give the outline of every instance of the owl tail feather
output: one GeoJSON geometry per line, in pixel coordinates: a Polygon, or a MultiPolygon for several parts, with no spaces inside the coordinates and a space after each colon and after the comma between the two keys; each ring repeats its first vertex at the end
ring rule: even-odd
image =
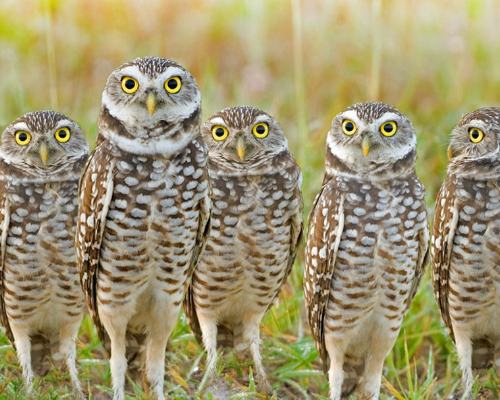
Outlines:
{"type": "Polygon", "coordinates": [[[52,351],[52,347],[49,339],[39,334],[31,336],[31,361],[33,370],[35,374],[42,377],[48,374],[51,368],[51,363],[50,358],[52,351]]]}
{"type": "Polygon", "coordinates": [[[244,359],[248,356],[249,344],[244,338],[243,331],[243,325],[239,324],[232,330],[223,325],[218,325],[217,344],[217,348],[221,347],[234,348],[236,355],[239,360],[244,359]]]}
{"type": "MultiPolygon", "coordinates": [[[[145,334],[133,334],[127,330],[126,335],[126,358],[128,363],[132,363],[142,351],[146,336],[145,334]]],[[[104,339],[104,347],[107,352],[111,355],[111,341],[109,337],[106,332],[104,339]]]]}
{"type": "Polygon", "coordinates": [[[493,364],[495,356],[494,352],[495,352],[493,344],[489,342],[485,337],[481,339],[475,340],[473,342],[472,367],[474,369],[485,369],[490,368],[493,364]]]}
{"type": "Polygon", "coordinates": [[[364,359],[362,358],[357,358],[346,356],[346,360],[343,367],[344,373],[344,379],[342,387],[342,398],[349,398],[353,393],[356,389],[359,383],[360,377],[362,376],[365,364],[364,359]]]}

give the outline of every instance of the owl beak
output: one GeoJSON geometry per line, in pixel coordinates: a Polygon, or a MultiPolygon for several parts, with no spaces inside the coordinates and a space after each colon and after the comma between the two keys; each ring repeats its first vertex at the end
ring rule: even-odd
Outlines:
{"type": "Polygon", "coordinates": [[[146,103],[148,112],[151,117],[154,114],[156,106],[156,98],[153,92],[150,92],[147,97],[147,99],[146,103]]]}
{"type": "Polygon", "coordinates": [[[447,150],[447,155],[449,162],[453,157],[453,151],[450,145],[447,150]]]}
{"type": "Polygon", "coordinates": [[[44,165],[47,165],[48,155],[48,151],[47,146],[43,141],[40,146],[40,151],[39,149],[40,155],[40,157],[44,165]]]}
{"type": "Polygon", "coordinates": [[[364,135],[362,139],[361,145],[363,154],[365,157],[368,156],[370,149],[371,141],[369,135],[364,135]]]}
{"type": "Polygon", "coordinates": [[[241,135],[239,135],[237,139],[237,153],[241,161],[244,161],[246,147],[243,136],[241,135]]]}

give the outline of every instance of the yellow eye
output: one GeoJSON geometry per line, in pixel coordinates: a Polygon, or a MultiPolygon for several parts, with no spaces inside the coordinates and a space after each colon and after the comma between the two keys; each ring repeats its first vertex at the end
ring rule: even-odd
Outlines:
{"type": "Polygon", "coordinates": [[[469,129],[469,133],[470,141],[473,143],[478,143],[482,141],[484,137],[484,135],[483,131],[478,128],[471,128],[469,129]]]}
{"type": "Polygon", "coordinates": [[[380,129],[381,132],[384,136],[389,137],[393,136],[396,132],[397,130],[397,126],[395,122],[394,121],[390,121],[383,124],[380,129]]]}
{"type": "Polygon", "coordinates": [[[58,129],[55,134],[55,136],[56,140],[62,143],[63,143],[67,142],[70,138],[70,132],[69,128],[65,127],[58,129]]]}
{"type": "Polygon", "coordinates": [[[17,131],[15,134],[15,139],[18,144],[22,146],[27,145],[31,140],[31,136],[28,132],[22,131],[17,131]]]}
{"type": "Polygon", "coordinates": [[[212,129],[212,134],[213,138],[217,141],[221,141],[225,139],[228,135],[228,129],[222,126],[214,126],[212,129]]]}
{"type": "Polygon", "coordinates": [[[342,125],[342,129],[345,134],[349,136],[353,135],[356,132],[357,128],[356,124],[352,121],[347,119],[343,121],[342,125]]]}
{"type": "Polygon", "coordinates": [[[138,89],[139,85],[136,79],[135,79],[131,77],[124,77],[121,82],[121,85],[124,92],[128,94],[132,94],[136,92],[138,89]]]}
{"type": "Polygon", "coordinates": [[[253,133],[255,137],[260,138],[264,138],[268,135],[269,129],[267,124],[265,123],[258,123],[260,124],[256,124],[253,128],[253,133]]]}
{"type": "Polygon", "coordinates": [[[165,88],[167,92],[173,94],[177,93],[181,89],[182,85],[181,79],[178,77],[173,77],[168,79],[165,83],[165,88]]]}

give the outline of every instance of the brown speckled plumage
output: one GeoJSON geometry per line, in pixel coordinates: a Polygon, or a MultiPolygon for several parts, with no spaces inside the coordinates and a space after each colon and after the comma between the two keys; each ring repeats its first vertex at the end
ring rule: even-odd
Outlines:
{"type": "Polygon", "coordinates": [[[124,398],[123,390],[127,360],[141,352],[145,376],[155,396],[163,399],[164,355],[167,341],[176,322],[186,288],[208,238],[211,204],[207,160],[207,149],[201,138],[199,125],[201,96],[195,82],[189,73],[176,64],[164,59],[149,58],[135,60],[120,67],[110,76],[103,94],[103,102],[99,123],[99,144],[87,163],[80,185],[80,214],[77,237],[77,252],[82,283],[90,312],[104,346],[111,349],[111,369],[113,380],[114,398],[120,400],[124,398]],[[123,76],[131,76],[139,82],[139,89],[133,94],[124,93],[120,85],[123,76]],[[168,94],[162,85],[172,76],[179,76],[182,83],[180,91],[174,94],[168,94]],[[156,106],[153,114],[148,111],[145,98],[153,93],[156,106]]]}
{"type": "Polygon", "coordinates": [[[3,133],[0,151],[0,229],[1,233],[0,284],[0,317],[5,334],[16,348],[26,383],[30,384],[35,374],[44,375],[50,370],[51,360],[57,367],[64,361],[78,396],[82,396],[75,363],[76,355],[75,341],[84,311],[84,301],[79,282],[75,253],[74,238],[76,225],[78,180],[88,154],[88,145],[81,130],[77,124],[62,114],[50,111],[40,111],[24,115],[9,125],[3,133]],[[55,132],[62,127],[68,128],[71,136],[66,143],[56,141],[55,132]],[[18,144],[15,139],[16,131],[31,134],[31,141],[25,145],[18,144]],[[47,158],[44,164],[41,154],[43,145],[46,150],[47,158]]]}
{"type": "Polygon", "coordinates": [[[500,121],[500,108],[484,108],[472,112],[463,117],[453,132],[449,152],[452,158],[448,167],[448,173],[437,197],[432,246],[432,270],[435,296],[449,335],[456,344],[462,370],[465,391],[470,390],[473,383],[472,368],[488,368],[494,365],[500,373],[500,226],[498,218],[500,211],[500,160],[499,155],[500,121]],[[484,133],[483,139],[476,144],[471,141],[469,130],[479,127],[484,133]]]}
{"type": "Polygon", "coordinates": [[[210,159],[210,171],[213,188],[213,217],[211,234],[205,252],[195,273],[185,301],[185,312],[191,328],[199,342],[204,344],[208,354],[208,368],[215,368],[217,357],[217,346],[222,345],[232,347],[241,358],[246,352],[252,355],[256,365],[257,378],[263,390],[268,388],[259,353],[259,323],[277,296],[291,271],[302,233],[302,219],[301,174],[293,156],[288,150],[286,140],[278,123],[267,114],[253,107],[234,107],[225,109],[211,117],[202,127],[202,134],[209,147],[210,159]],[[269,135],[260,139],[253,136],[252,129],[259,121],[269,124],[269,135]],[[218,142],[212,137],[212,126],[225,126],[229,133],[225,140],[218,142]],[[245,156],[242,161],[235,152],[235,144],[239,137],[244,138],[245,156]]]}
{"type": "Polygon", "coordinates": [[[331,399],[337,400],[357,389],[361,398],[378,399],[384,360],[394,345],[404,317],[416,292],[427,261],[429,232],[423,186],[415,174],[414,167],[416,144],[416,137],[410,122],[396,109],[383,103],[360,103],[347,108],[334,118],[328,137],[323,185],[313,204],[309,218],[304,285],[305,303],[312,335],[318,349],[325,373],[329,374],[331,399]],[[398,129],[393,137],[384,137],[380,131],[381,125],[388,121],[395,121],[398,129]],[[357,126],[356,132],[349,136],[342,131],[342,122],[352,120],[357,126]],[[370,139],[370,151],[365,157],[362,152],[362,145],[365,135],[370,139]]]}

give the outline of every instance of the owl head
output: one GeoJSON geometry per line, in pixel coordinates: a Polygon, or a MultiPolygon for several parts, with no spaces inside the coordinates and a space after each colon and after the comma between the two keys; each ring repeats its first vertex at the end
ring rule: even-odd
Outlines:
{"type": "Polygon", "coordinates": [[[75,163],[81,164],[87,157],[89,153],[89,146],[80,127],[73,120],[62,114],[52,111],[39,111],[26,114],[12,122],[4,131],[2,135],[0,149],[0,157],[7,163],[16,168],[19,173],[28,176],[48,174],[53,177],[60,175],[66,175],[72,171],[75,163]]]}
{"type": "Polygon", "coordinates": [[[102,95],[102,106],[99,121],[99,134],[114,141],[121,147],[132,152],[141,153],[167,152],[176,147],[183,147],[199,130],[201,108],[201,95],[195,80],[189,72],[176,63],[167,59],[155,57],[146,57],[132,60],[118,67],[109,77],[102,95]]]}
{"type": "Polygon", "coordinates": [[[464,116],[459,122],[452,132],[451,141],[448,150],[448,158],[452,161],[457,161],[467,159],[475,159],[483,157],[495,156],[498,157],[499,149],[500,125],[500,108],[482,108],[474,111],[464,116]]]}
{"type": "Polygon", "coordinates": [[[203,138],[208,147],[210,159],[224,162],[227,166],[240,169],[267,160],[271,157],[288,149],[288,144],[280,124],[268,114],[257,108],[246,106],[239,106],[224,109],[211,117],[203,124],[201,130],[203,138]]]}
{"type": "Polygon", "coordinates": [[[383,171],[394,170],[394,163],[402,163],[412,170],[416,155],[416,135],[410,121],[396,108],[381,102],[366,102],[354,104],[348,107],[341,112],[333,119],[327,139],[327,153],[333,157],[332,166],[363,175],[382,173],[383,171]]]}

